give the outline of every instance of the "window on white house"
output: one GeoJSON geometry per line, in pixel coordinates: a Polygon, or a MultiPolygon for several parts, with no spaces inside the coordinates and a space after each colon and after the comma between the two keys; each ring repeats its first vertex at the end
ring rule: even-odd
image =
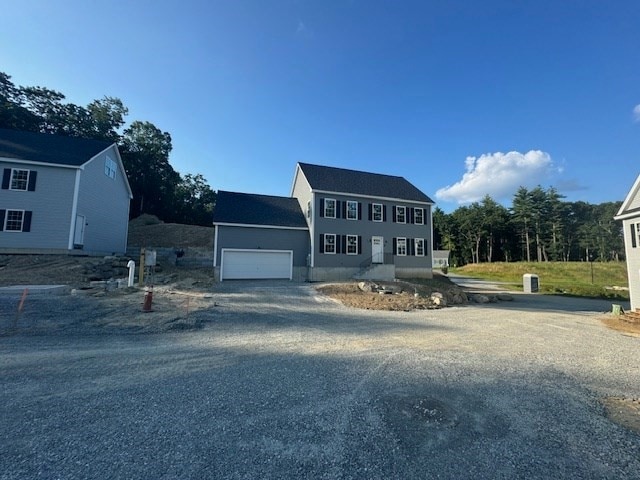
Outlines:
{"type": "Polygon", "coordinates": [[[307,210],[306,212],[307,218],[311,218],[311,201],[308,201],[307,204],[307,210]]]}
{"type": "Polygon", "coordinates": [[[329,218],[336,218],[336,200],[334,199],[325,199],[324,202],[324,217],[329,218]]]}
{"type": "Polygon", "coordinates": [[[379,204],[375,203],[373,204],[372,205],[372,220],[376,222],[382,222],[383,220],[383,208],[382,204],[379,204]]]}
{"type": "Polygon", "coordinates": [[[346,253],[349,255],[357,255],[358,253],[358,246],[357,235],[347,235],[347,239],[346,243],[347,249],[346,253]]]}
{"type": "Polygon", "coordinates": [[[402,256],[406,256],[407,254],[407,243],[406,238],[400,237],[401,238],[397,238],[397,248],[396,246],[397,255],[402,256]]]}
{"type": "Polygon", "coordinates": [[[406,207],[402,206],[396,206],[396,222],[399,223],[406,223],[406,207]]]}
{"type": "Polygon", "coordinates": [[[416,224],[420,224],[420,225],[424,224],[424,209],[422,208],[415,208],[414,211],[414,223],[416,224]]]}
{"type": "Polygon", "coordinates": [[[117,167],[115,162],[108,156],[107,155],[105,162],[105,175],[113,179],[115,179],[117,167]]]}
{"type": "Polygon", "coordinates": [[[424,239],[422,238],[417,238],[414,240],[415,250],[415,255],[418,256],[424,256],[425,254],[425,247],[424,239]]]}
{"type": "Polygon", "coordinates": [[[352,220],[357,220],[358,218],[358,202],[356,201],[347,201],[347,219],[352,220]]]}
{"type": "Polygon", "coordinates": [[[30,171],[21,169],[12,169],[10,188],[12,190],[16,190],[27,191],[28,185],[29,175],[30,171]]]}
{"type": "Polygon", "coordinates": [[[24,214],[24,210],[7,210],[5,218],[4,231],[11,231],[20,232],[23,230],[24,214]]]}
{"type": "Polygon", "coordinates": [[[334,234],[325,234],[324,237],[324,253],[331,254],[335,254],[336,252],[336,235],[334,234]]]}

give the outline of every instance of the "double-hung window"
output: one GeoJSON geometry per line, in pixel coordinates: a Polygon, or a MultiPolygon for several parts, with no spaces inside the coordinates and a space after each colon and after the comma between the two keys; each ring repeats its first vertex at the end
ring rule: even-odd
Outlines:
{"type": "Polygon", "coordinates": [[[22,169],[12,169],[10,187],[11,190],[27,191],[29,176],[30,171],[22,169]]]}
{"type": "Polygon", "coordinates": [[[404,206],[396,206],[396,222],[399,223],[406,223],[406,207],[404,206]]]}
{"type": "Polygon", "coordinates": [[[346,210],[347,215],[346,215],[348,220],[357,220],[358,218],[358,202],[356,201],[347,201],[347,205],[346,210]]]}
{"type": "Polygon", "coordinates": [[[396,254],[399,256],[406,256],[407,254],[407,239],[402,237],[398,238],[397,237],[397,241],[396,254]]]}
{"type": "Polygon", "coordinates": [[[6,213],[4,227],[4,231],[8,231],[19,232],[23,231],[24,218],[25,212],[24,210],[7,210],[6,213]]]}
{"type": "Polygon", "coordinates": [[[414,211],[414,223],[420,225],[424,224],[424,209],[422,208],[415,208],[414,211]]]}
{"type": "Polygon", "coordinates": [[[336,218],[336,200],[334,199],[324,199],[324,217],[329,218],[336,218]]]}
{"type": "Polygon", "coordinates": [[[325,234],[324,237],[324,253],[329,254],[335,254],[336,252],[336,235],[334,234],[325,234]]]}
{"type": "Polygon", "coordinates": [[[382,222],[383,220],[383,208],[382,204],[373,203],[372,206],[372,220],[375,222],[382,222]]]}
{"type": "Polygon", "coordinates": [[[108,156],[107,155],[105,162],[105,175],[113,179],[115,179],[117,167],[116,163],[108,156]]]}
{"type": "Polygon", "coordinates": [[[423,238],[416,238],[415,240],[414,238],[415,255],[418,256],[424,256],[425,254],[425,243],[423,238]]]}
{"type": "Polygon", "coordinates": [[[358,253],[358,239],[357,235],[347,235],[346,238],[346,253],[349,255],[357,255],[358,253]]]}

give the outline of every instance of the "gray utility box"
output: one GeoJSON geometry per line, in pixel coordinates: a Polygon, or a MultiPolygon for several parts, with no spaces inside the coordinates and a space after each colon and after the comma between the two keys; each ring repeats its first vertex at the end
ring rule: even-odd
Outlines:
{"type": "Polygon", "coordinates": [[[537,293],[539,290],[539,279],[538,275],[532,274],[523,274],[523,289],[524,293],[537,293]]]}

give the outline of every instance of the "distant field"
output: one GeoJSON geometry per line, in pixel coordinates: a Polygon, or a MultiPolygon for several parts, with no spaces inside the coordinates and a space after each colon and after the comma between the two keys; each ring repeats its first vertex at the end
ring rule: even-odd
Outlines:
{"type": "Polygon", "coordinates": [[[493,263],[470,264],[463,267],[451,269],[451,272],[470,277],[486,279],[512,283],[514,289],[522,289],[522,279],[524,274],[531,273],[539,276],[540,291],[544,293],[563,294],[599,298],[610,298],[629,299],[628,290],[620,290],[613,287],[628,287],[627,271],[625,262],[595,262],[591,264],[587,262],[517,262],[513,263],[495,262],[493,263]]]}

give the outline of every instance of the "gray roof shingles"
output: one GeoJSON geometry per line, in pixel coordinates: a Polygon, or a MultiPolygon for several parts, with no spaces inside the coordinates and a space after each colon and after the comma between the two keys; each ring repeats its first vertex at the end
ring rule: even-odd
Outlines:
{"type": "Polygon", "coordinates": [[[304,163],[298,163],[312,189],[329,192],[364,195],[374,197],[381,197],[430,203],[434,203],[429,197],[412,184],[402,177],[351,170],[341,168],[322,166],[304,163]]]}
{"type": "Polygon", "coordinates": [[[79,167],[113,144],[97,140],[15,130],[5,129],[0,129],[0,158],[6,158],[27,161],[39,162],[58,165],[79,167]]]}
{"type": "Polygon", "coordinates": [[[222,191],[218,191],[213,216],[213,223],[221,223],[274,226],[301,228],[307,228],[307,224],[296,198],[222,191]]]}

